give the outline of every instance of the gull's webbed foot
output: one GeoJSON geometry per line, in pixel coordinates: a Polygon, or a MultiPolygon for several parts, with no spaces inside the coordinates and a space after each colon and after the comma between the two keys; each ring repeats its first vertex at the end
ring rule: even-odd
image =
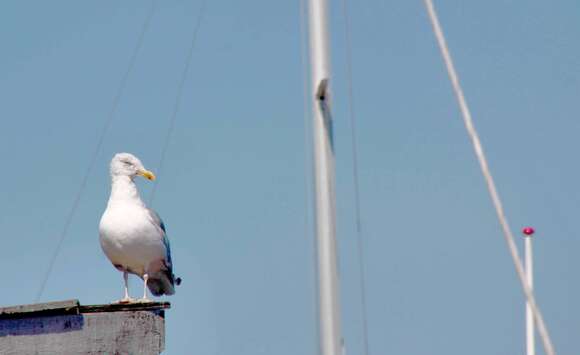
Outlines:
{"type": "Polygon", "coordinates": [[[115,304],[125,304],[137,302],[138,300],[135,299],[130,297],[124,297],[123,299],[116,301],[112,302],[115,304]]]}

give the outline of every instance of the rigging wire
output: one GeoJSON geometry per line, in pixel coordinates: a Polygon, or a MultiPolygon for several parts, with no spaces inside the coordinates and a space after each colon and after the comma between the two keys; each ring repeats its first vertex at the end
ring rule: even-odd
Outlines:
{"type": "Polygon", "coordinates": [[[348,99],[349,115],[351,138],[352,164],[352,168],[354,186],[355,204],[355,215],[357,239],[357,245],[360,287],[363,330],[364,350],[365,355],[369,355],[368,314],[366,288],[364,243],[362,230],[361,213],[359,173],[357,134],[356,131],[357,126],[356,122],[355,107],[353,89],[353,74],[352,51],[352,44],[350,18],[348,13],[347,0],[342,0],[342,7],[344,20],[345,50],[347,73],[348,99]]]}
{"type": "Polygon", "coordinates": [[[470,137],[481,169],[487,185],[498,218],[501,225],[506,242],[527,301],[531,308],[538,325],[538,331],[541,337],[545,351],[547,355],[554,355],[555,351],[546,326],[543,319],[540,309],[535,300],[534,294],[530,286],[526,280],[526,276],[521,259],[518,253],[514,238],[504,213],[503,207],[486,159],[479,137],[472,120],[471,114],[465,99],[463,91],[461,86],[440,24],[432,0],[424,0],[425,5],[442,55],[444,60],[455,95],[458,101],[463,118],[465,126],[470,137]]]}
{"type": "Polygon", "coordinates": [[[156,1],[152,0],[150,9],[144,21],[139,35],[132,53],[126,70],[121,80],[119,87],[113,100],[112,106],[106,117],[105,122],[98,138],[96,146],[92,154],[87,168],[68,214],[65,219],[64,225],[55,248],[53,252],[38,290],[34,302],[38,302],[42,296],[49,278],[66,237],[76,211],[78,208],[89,178],[95,165],[106,135],[110,127],[124,91],[130,74],[135,66],[137,56],[142,46],[144,40],[145,34],[150,26],[156,7],[156,1]]]}
{"type": "Polygon", "coordinates": [[[314,171],[312,155],[312,143],[313,141],[311,128],[311,119],[308,96],[309,90],[308,86],[309,78],[307,67],[307,60],[306,56],[308,51],[306,36],[306,7],[305,0],[299,0],[300,34],[300,49],[302,69],[303,89],[303,117],[304,143],[305,147],[304,152],[305,190],[305,214],[304,218],[305,228],[305,236],[311,238],[312,248],[312,267],[314,271],[313,283],[315,312],[313,321],[316,331],[316,340],[318,350],[317,353],[321,353],[320,344],[320,330],[318,324],[319,303],[318,280],[318,265],[317,260],[318,248],[315,236],[314,224],[310,225],[310,218],[314,201],[314,183],[312,177],[312,171],[314,171]]]}
{"type": "Polygon", "coordinates": [[[168,129],[162,148],[161,156],[156,173],[157,173],[157,178],[154,183],[150,197],[150,202],[148,203],[152,206],[164,165],[169,143],[174,130],[178,112],[180,108],[184,86],[190,66],[201,23],[205,13],[206,1],[202,0],[198,14],[186,60],[186,62],[181,77],[178,88],[176,98],[170,120],[168,129]]]}

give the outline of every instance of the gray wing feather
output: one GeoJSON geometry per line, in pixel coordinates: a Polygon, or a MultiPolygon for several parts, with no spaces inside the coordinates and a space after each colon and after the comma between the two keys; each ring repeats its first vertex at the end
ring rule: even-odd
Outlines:
{"type": "Polygon", "coordinates": [[[163,238],[163,243],[166,249],[165,264],[167,268],[166,272],[162,273],[166,280],[162,280],[154,281],[149,284],[149,287],[153,294],[157,296],[164,293],[169,294],[173,294],[174,292],[173,287],[174,283],[181,284],[181,279],[174,276],[172,269],[172,263],[169,240],[167,236],[165,224],[160,217],[157,212],[149,208],[147,208],[151,221],[159,228],[163,238]],[[167,281],[170,284],[166,284],[167,281]]]}
{"type": "Polygon", "coordinates": [[[169,240],[167,236],[165,224],[164,223],[157,212],[149,208],[147,208],[150,217],[152,222],[159,228],[160,228],[163,236],[163,243],[166,249],[166,261],[168,265],[168,266],[171,270],[172,264],[169,240]]]}

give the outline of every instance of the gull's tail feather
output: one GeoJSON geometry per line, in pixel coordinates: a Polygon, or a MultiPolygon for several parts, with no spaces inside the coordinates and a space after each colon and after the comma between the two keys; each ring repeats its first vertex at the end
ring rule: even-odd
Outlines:
{"type": "Polygon", "coordinates": [[[176,278],[170,271],[166,270],[161,272],[154,277],[150,277],[148,280],[147,285],[150,291],[154,296],[169,295],[174,295],[175,291],[174,285],[181,285],[181,278],[176,278]]]}

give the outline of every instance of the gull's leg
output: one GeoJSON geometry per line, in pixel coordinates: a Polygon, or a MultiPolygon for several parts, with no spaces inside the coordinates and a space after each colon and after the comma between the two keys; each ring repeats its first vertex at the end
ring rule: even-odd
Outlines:
{"type": "Polygon", "coordinates": [[[124,294],[125,292],[124,298],[117,302],[120,303],[128,303],[134,301],[133,299],[129,297],[128,288],[128,273],[125,269],[123,272],[124,284],[124,294]]]}
{"type": "Polygon", "coordinates": [[[123,272],[124,284],[124,289],[125,293],[124,295],[124,299],[130,299],[128,289],[128,272],[126,271],[123,272]]]}
{"type": "Polygon", "coordinates": [[[149,302],[149,300],[147,297],[147,289],[148,275],[146,272],[143,276],[144,283],[143,298],[139,301],[145,302],[149,302]]]}

